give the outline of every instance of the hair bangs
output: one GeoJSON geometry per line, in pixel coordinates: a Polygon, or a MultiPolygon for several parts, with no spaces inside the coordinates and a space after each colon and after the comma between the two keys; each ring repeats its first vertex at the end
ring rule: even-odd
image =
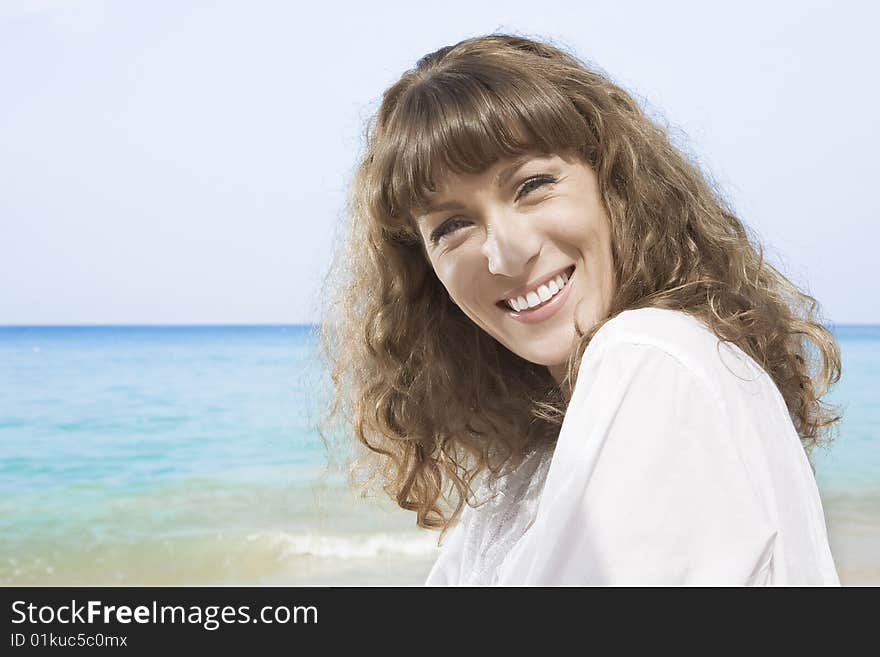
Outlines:
{"type": "Polygon", "coordinates": [[[547,154],[569,151],[581,147],[588,133],[583,120],[570,100],[538,76],[523,76],[522,71],[467,61],[467,69],[463,66],[434,71],[415,83],[405,92],[384,130],[388,140],[388,162],[385,197],[390,215],[405,221],[415,211],[428,205],[428,194],[437,191],[438,180],[445,174],[480,173],[499,160],[532,152],[547,154]]]}

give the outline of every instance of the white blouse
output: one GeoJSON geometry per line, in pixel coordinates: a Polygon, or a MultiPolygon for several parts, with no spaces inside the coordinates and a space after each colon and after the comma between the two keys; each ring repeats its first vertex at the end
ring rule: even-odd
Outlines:
{"type": "Polygon", "coordinates": [[[828,542],[823,511],[815,479],[781,395],[769,375],[738,347],[722,342],[701,321],[678,311],[650,308],[623,312],[605,324],[595,335],[582,358],[576,385],[556,445],[532,451],[518,468],[491,485],[484,483],[476,495],[488,503],[465,507],[427,578],[426,585],[840,585],[828,542]]]}

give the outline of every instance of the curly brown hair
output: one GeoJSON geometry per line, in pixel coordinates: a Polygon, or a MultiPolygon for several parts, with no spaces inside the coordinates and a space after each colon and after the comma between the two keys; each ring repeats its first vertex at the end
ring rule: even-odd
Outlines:
{"type": "Polygon", "coordinates": [[[365,446],[350,473],[361,486],[378,480],[401,507],[416,511],[419,527],[448,527],[469,499],[476,476],[494,476],[518,464],[532,446],[556,439],[584,350],[603,323],[626,309],[656,307],[681,310],[705,322],[721,340],[734,343],[765,369],[780,390],[807,455],[841,416],[820,399],[840,376],[840,354],[833,335],[817,320],[817,303],[764,260],[762,249],[699,168],[672,145],[666,131],[651,121],[627,92],[569,53],[550,44],[516,36],[498,34],[469,39],[426,55],[384,93],[380,109],[367,128],[367,148],[350,188],[348,236],[326,281],[329,299],[322,322],[322,348],[329,361],[335,397],[327,417],[327,427],[338,421],[365,446]],[[551,154],[573,151],[596,172],[601,196],[611,222],[616,289],[606,319],[584,330],[578,327],[579,345],[570,357],[566,379],[557,385],[546,368],[524,360],[483,332],[452,303],[430,264],[413,217],[444,172],[479,173],[502,158],[533,152],[551,154]]]}

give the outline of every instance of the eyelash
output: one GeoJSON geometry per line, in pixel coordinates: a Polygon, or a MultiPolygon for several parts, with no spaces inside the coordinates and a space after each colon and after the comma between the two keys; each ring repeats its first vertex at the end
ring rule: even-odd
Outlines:
{"type": "MultiPolygon", "coordinates": [[[[516,194],[515,200],[519,200],[523,196],[547,184],[552,184],[558,181],[555,177],[548,175],[539,175],[530,178],[523,182],[516,194]],[[529,187],[533,183],[540,183],[533,187],[529,187]]],[[[435,244],[443,237],[452,232],[451,227],[465,220],[458,217],[452,217],[439,226],[431,235],[431,241],[435,244]]]]}

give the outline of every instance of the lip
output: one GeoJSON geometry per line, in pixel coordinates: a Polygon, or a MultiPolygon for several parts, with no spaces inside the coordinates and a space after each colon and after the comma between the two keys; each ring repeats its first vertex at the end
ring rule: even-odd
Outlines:
{"type": "MultiPolygon", "coordinates": [[[[535,323],[543,321],[554,315],[560,310],[567,300],[574,282],[573,276],[574,272],[573,270],[568,281],[564,287],[551,301],[544,305],[532,310],[515,311],[505,305],[505,311],[511,318],[524,323],[535,323]]],[[[572,268],[570,266],[563,269],[545,280],[549,280],[559,274],[572,268]]]]}
{"type": "Polygon", "coordinates": [[[506,300],[512,298],[520,296],[525,296],[530,291],[536,290],[539,286],[548,282],[557,276],[572,269],[574,265],[570,264],[543,277],[529,282],[524,286],[508,292],[495,303],[504,304],[506,300]]]}

